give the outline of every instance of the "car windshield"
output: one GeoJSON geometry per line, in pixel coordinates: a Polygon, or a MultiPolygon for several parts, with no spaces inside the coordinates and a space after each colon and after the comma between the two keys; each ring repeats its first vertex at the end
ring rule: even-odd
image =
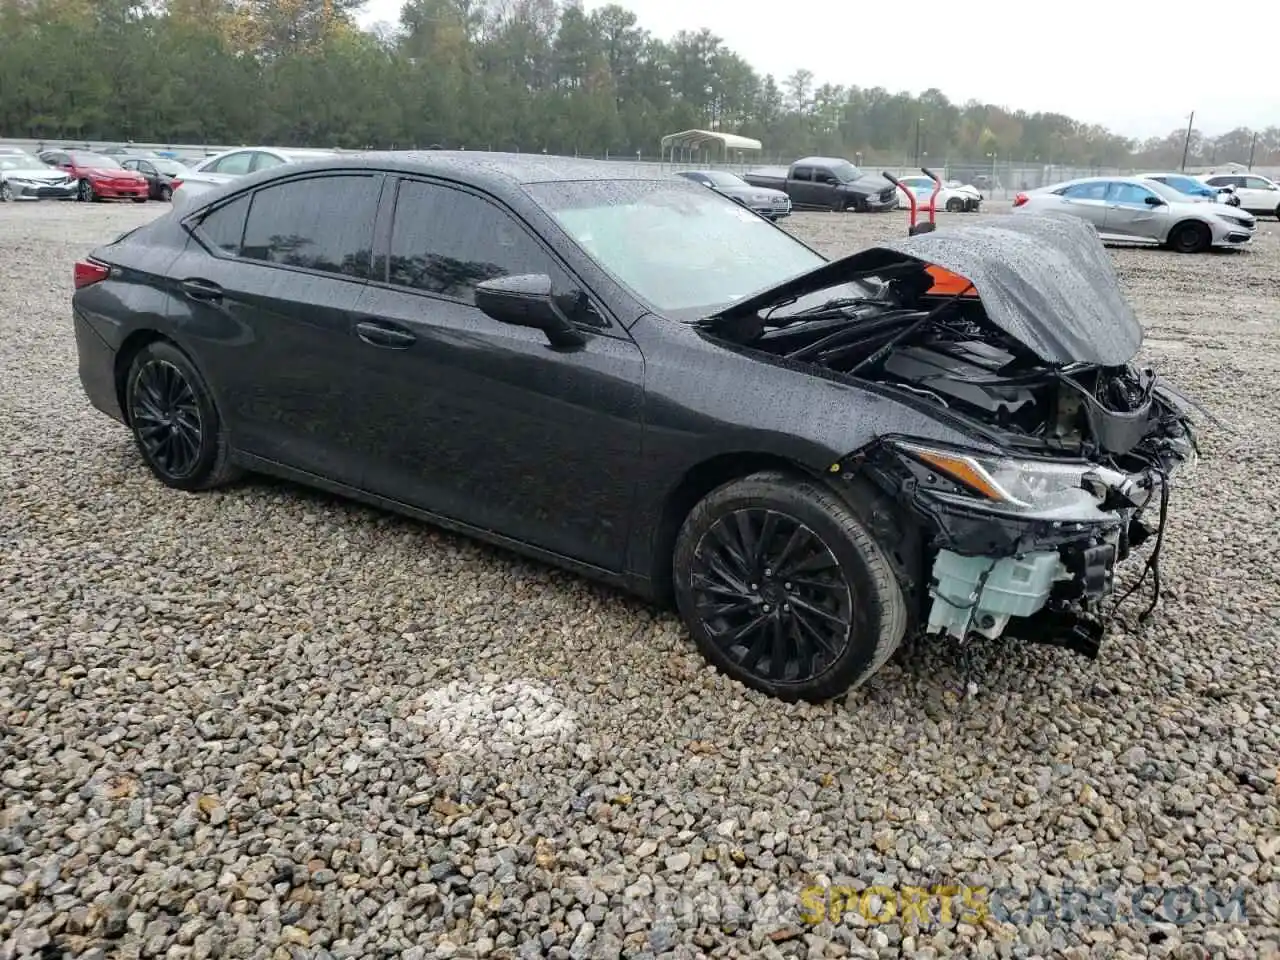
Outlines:
{"type": "Polygon", "coordinates": [[[862,171],[857,167],[847,161],[838,161],[830,165],[829,169],[836,177],[840,182],[850,182],[858,179],[863,176],[862,171]]]}
{"type": "Polygon", "coordinates": [[[107,169],[113,169],[120,168],[120,164],[113,158],[98,154],[90,153],[75,152],[68,155],[76,166],[107,169]]]}
{"type": "MultiPolygon", "coordinates": [[[[594,261],[643,301],[664,315],[683,320],[710,315],[748,296],[826,263],[818,254],[762,218],[716,192],[673,181],[579,181],[532,184],[528,192],[594,261]]],[[[825,291],[826,295],[866,295],[864,290],[825,291]]]]}
{"type": "Polygon", "coordinates": [[[736,175],[730,173],[719,171],[704,171],[700,174],[706,181],[720,187],[739,188],[748,186],[745,181],[736,175]]]}
{"type": "Polygon", "coordinates": [[[1162,183],[1183,194],[1198,196],[1212,196],[1216,193],[1216,189],[1206,186],[1205,184],[1188,177],[1168,175],[1160,178],[1157,182],[1162,183]]]}
{"type": "Polygon", "coordinates": [[[48,166],[32,155],[21,153],[14,154],[0,154],[0,169],[7,170],[39,170],[48,166]]]}

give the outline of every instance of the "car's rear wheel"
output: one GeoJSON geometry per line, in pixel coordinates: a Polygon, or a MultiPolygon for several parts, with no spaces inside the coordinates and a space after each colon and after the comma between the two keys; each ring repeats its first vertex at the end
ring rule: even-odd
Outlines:
{"type": "Polygon", "coordinates": [[[689,513],[677,538],[672,571],[677,605],[701,652],[713,665],[744,684],[786,700],[820,700],[835,696],[864,681],[884,664],[902,639],[907,617],[901,589],[880,547],[837,495],[816,482],[772,471],[754,474],[715,489],[689,513]]]}
{"type": "Polygon", "coordinates": [[[96,195],[91,183],[85,179],[81,179],[78,190],[78,199],[83,202],[91,202],[96,199],[96,195]]]}
{"type": "Polygon", "coordinates": [[[1169,246],[1177,252],[1186,253],[1197,253],[1208,249],[1212,242],[1212,235],[1210,229],[1204,224],[1197,222],[1187,222],[1174,227],[1169,236],[1169,246]]]}
{"type": "Polygon", "coordinates": [[[185,490],[203,490],[226,483],[235,477],[238,471],[231,465],[228,440],[210,391],[188,357],[170,342],[156,341],[145,346],[133,360],[126,380],[125,393],[128,420],[140,453],[156,477],[168,486],[185,490]]]}
{"type": "Polygon", "coordinates": [[[164,202],[171,202],[173,193],[171,186],[165,185],[160,188],[159,195],[159,199],[164,202]]]}

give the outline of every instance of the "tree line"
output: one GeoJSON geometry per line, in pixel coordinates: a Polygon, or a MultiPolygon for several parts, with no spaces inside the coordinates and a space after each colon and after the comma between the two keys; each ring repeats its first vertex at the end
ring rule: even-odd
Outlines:
{"type": "MultiPolygon", "coordinates": [[[[1177,166],[1182,160],[1185,130],[1143,142],[1055,113],[1030,113],[972,101],[954,104],[938,88],[912,93],[818,82],[803,68],[783,79],[759,73],[708,29],[655,38],[620,4],[585,12],[576,0],[407,0],[398,24],[362,31],[353,20],[362,0],[0,0],[0,136],[45,139],[234,144],[251,142],[355,148],[429,146],[616,156],[656,156],[662,135],[687,128],[713,128],[758,138],[770,159],[827,153],[881,163],[1003,160],[1092,167],[1177,166]]],[[[1214,139],[1192,132],[1188,161],[1199,164],[1254,160],[1259,165],[1280,163],[1280,126],[1257,131],[1239,129],[1214,139]]]]}

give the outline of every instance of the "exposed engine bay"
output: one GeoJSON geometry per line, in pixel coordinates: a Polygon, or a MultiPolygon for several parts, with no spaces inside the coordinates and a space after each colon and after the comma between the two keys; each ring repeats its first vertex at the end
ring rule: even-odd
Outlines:
{"type": "Polygon", "coordinates": [[[996,638],[1015,622],[1018,635],[1096,656],[1106,621],[1099,602],[1113,591],[1115,564],[1153,535],[1157,541],[1141,577],[1155,572],[1154,606],[1159,594],[1159,555],[1168,501],[1169,475],[1197,455],[1187,401],[1150,370],[1132,364],[1048,359],[1009,332],[1015,321],[994,323],[972,282],[918,261],[901,262],[815,295],[795,296],[760,310],[738,313],[706,327],[708,333],[740,349],[762,352],[785,364],[804,364],[917,407],[927,403],[939,419],[960,423],[987,447],[984,451],[947,449],[888,435],[830,468],[845,479],[869,478],[894,502],[922,541],[918,570],[907,560],[898,575],[917,603],[918,628],[964,641],[974,634],[996,638]]]}

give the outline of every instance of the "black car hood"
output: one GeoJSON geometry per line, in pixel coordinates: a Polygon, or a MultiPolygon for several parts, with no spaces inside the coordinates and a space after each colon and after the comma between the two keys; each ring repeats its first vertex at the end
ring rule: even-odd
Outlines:
{"type": "Polygon", "coordinates": [[[740,301],[708,320],[748,317],[776,304],[857,278],[935,265],[972,281],[990,321],[1048,363],[1058,365],[1080,362],[1116,367],[1130,361],[1142,343],[1143,330],[1122,292],[1110,258],[1091,226],[1081,219],[1063,216],[1004,215],[984,218],[980,222],[927,233],[871,248],[828,263],[740,301]]]}
{"type": "Polygon", "coordinates": [[[885,191],[894,189],[892,185],[880,175],[866,174],[854,180],[842,182],[841,187],[864,195],[871,196],[877,195],[885,191]]]}

